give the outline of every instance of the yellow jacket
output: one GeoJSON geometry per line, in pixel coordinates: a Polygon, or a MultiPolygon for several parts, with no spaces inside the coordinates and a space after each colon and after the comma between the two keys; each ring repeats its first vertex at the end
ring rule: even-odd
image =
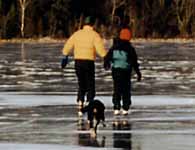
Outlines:
{"type": "Polygon", "coordinates": [[[74,59],[89,60],[95,60],[96,55],[96,51],[100,57],[104,57],[106,54],[107,53],[104,47],[103,41],[98,33],[94,31],[92,27],[88,25],[84,25],[83,29],[76,31],[67,41],[63,49],[63,53],[64,55],[68,55],[72,49],[74,53],[74,59]]]}

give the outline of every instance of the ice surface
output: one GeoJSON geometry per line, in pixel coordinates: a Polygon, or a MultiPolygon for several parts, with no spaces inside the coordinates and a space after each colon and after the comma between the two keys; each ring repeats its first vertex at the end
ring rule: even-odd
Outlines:
{"type": "MultiPolygon", "coordinates": [[[[25,94],[19,95],[21,94],[15,94],[4,93],[0,94],[0,106],[5,105],[23,106],[27,107],[28,106],[33,106],[52,105],[75,105],[76,103],[76,96],[74,95],[29,95],[25,94]]],[[[144,95],[140,96],[132,96],[132,106],[140,106],[140,105],[144,106],[148,106],[175,105],[194,105],[195,103],[195,98],[192,96],[184,97],[186,96],[173,96],[167,95],[163,96],[159,95],[144,95]]],[[[97,96],[96,99],[99,99],[104,102],[105,105],[109,107],[112,106],[112,97],[110,96],[97,96]]]]}
{"type": "MultiPolygon", "coordinates": [[[[101,149],[99,148],[88,147],[74,146],[58,145],[46,144],[16,144],[4,143],[0,143],[0,149],[3,150],[96,150],[101,149]]],[[[109,150],[109,148],[105,148],[106,149],[104,150],[109,150]]],[[[101,148],[103,150],[104,148],[101,148]]]]}

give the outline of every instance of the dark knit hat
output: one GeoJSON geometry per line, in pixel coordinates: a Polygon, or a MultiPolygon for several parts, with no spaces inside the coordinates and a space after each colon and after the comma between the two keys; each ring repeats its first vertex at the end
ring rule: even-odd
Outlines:
{"type": "Polygon", "coordinates": [[[127,28],[125,28],[121,30],[120,33],[120,37],[119,35],[120,39],[125,40],[129,40],[127,41],[131,40],[132,36],[131,31],[127,28]]]}

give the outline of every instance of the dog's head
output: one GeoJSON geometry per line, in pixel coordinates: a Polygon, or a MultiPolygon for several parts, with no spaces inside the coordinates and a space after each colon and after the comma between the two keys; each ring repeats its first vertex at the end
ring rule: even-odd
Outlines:
{"type": "Polygon", "coordinates": [[[97,100],[92,101],[90,105],[92,105],[89,107],[91,107],[91,111],[93,111],[90,113],[93,113],[95,119],[100,120],[104,120],[104,113],[105,107],[103,103],[99,100],[95,99],[97,100]]]}

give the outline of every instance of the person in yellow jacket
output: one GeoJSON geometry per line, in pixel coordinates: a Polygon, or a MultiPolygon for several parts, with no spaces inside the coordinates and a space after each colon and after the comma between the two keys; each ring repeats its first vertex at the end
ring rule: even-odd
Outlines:
{"type": "Polygon", "coordinates": [[[95,94],[95,64],[94,62],[96,58],[96,52],[100,57],[104,58],[105,57],[107,52],[106,51],[104,47],[103,41],[99,34],[95,31],[94,32],[93,26],[95,22],[95,18],[91,17],[86,17],[83,28],[75,32],[67,41],[63,49],[63,55],[65,55],[61,62],[62,68],[66,68],[65,67],[68,61],[68,57],[69,53],[73,50],[73,52],[75,63],[75,67],[76,73],[78,80],[79,89],[78,90],[77,101],[79,105],[79,110],[78,115],[82,117],[81,107],[82,109],[84,101],[89,102],[93,100],[94,100],[95,94]],[[86,96],[86,100],[85,99],[86,96]]]}

